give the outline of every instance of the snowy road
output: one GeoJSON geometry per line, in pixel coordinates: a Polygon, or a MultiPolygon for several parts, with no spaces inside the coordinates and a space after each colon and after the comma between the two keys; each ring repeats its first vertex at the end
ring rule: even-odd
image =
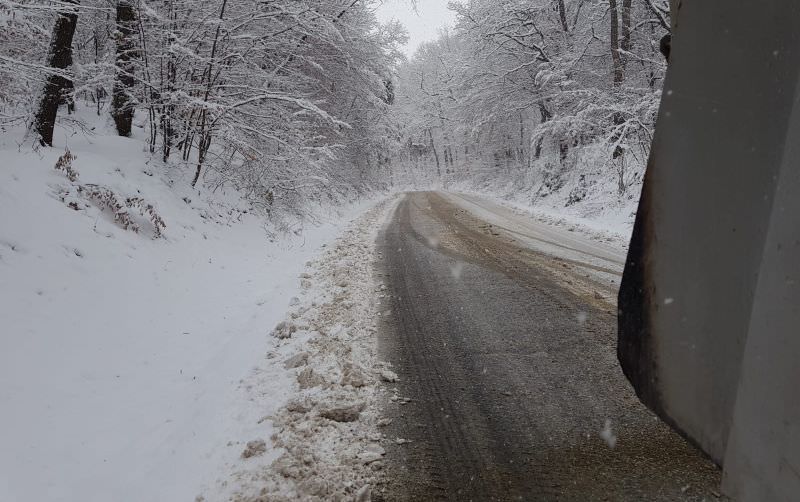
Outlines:
{"type": "Polygon", "coordinates": [[[640,405],[615,360],[615,293],[624,258],[623,252],[570,231],[537,223],[504,208],[478,198],[431,192],[406,194],[377,240],[382,263],[381,280],[389,287],[380,342],[381,357],[393,364],[402,381],[396,384],[396,398],[387,405],[386,415],[396,417],[386,432],[389,437],[411,440],[390,448],[384,496],[386,500],[715,500],[720,475],[716,467],[640,405]]]}

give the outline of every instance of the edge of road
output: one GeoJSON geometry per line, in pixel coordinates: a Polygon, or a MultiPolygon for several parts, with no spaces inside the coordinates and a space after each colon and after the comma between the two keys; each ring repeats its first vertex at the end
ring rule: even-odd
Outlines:
{"type": "Polygon", "coordinates": [[[444,190],[440,192],[468,199],[481,199],[502,207],[519,216],[526,217],[545,225],[575,233],[622,253],[626,255],[633,228],[633,221],[624,225],[613,225],[600,218],[595,218],[565,214],[556,214],[555,210],[516,202],[496,195],[465,191],[448,191],[444,190]]]}

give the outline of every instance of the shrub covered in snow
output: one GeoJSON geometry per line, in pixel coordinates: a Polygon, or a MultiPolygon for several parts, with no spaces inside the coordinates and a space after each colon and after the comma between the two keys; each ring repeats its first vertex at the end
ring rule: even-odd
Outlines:
{"type": "Polygon", "coordinates": [[[120,197],[111,189],[105,186],[89,183],[78,183],[79,174],[72,164],[76,157],[67,149],[55,164],[55,169],[64,173],[72,184],[68,187],[63,189],[59,195],[62,201],[74,210],[83,210],[88,206],[80,204],[79,199],[90,202],[100,209],[111,213],[114,221],[122,228],[137,233],[141,232],[141,224],[131,210],[135,210],[150,223],[154,238],[161,238],[166,225],[162,217],[158,214],[153,205],[147,202],[142,197],[120,197]]]}

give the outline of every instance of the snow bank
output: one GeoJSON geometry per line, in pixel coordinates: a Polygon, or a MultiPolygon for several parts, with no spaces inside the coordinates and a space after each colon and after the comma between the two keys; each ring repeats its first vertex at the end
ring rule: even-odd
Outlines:
{"type": "Polygon", "coordinates": [[[526,216],[548,225],[566,228],[597,241],[609,243],[620,249],[627,249],[635,221],[641,185],[634,185],[621,197],[616,192],[612,180],[599,180],[581,201],[569,204],[570,193],[576,189],[575,179],[580,177],[570,176],[562,188],[545,196],[536,195],[538,185],[534,183],[522,186],[518,182],[505,180],[501,177],[490,182],[470,178],[457,181],[443,181],[421,177],[416,180],[402,180],[393,186],[394,190],[403,191],[437,190],[474,196],[490,200],[514,210],[517,214],[526,216]]]}
{"type": "Polygon", "coordinates": [[[258,368],[242,382],[242,388],[252,402],[265,413],[258,430],[245,447],[240,461],[230,465],[231,475],[206,497],[210,500],[260,501],[327,500],[369,500],[375,485],[375,473],[383,468],[384,444],[387,440],[378,428],[386,421],[379,416],[385,390],[380,383],[398,379],[385,364],[377,360],[377,340],[378,298],[384,295],[374,279],[373,261],[377,231],[394,204],[387,201],[377,205],[355,221],[320,259],[309,263],[309,268],[298,280],[303,290],[286,319],[279,323],[273,334],[280,341],[258,368]],[[271,392],[276,386],[282,389],[284,404],[277,408],[271,392]],[[253,446],[261,451],[256,455],[250,455],[253,446]]]}
{"type": "Polygon", "coordinates": [[[558,152],[548,151],[529,167],[470,164],[459,166],[456,172],[437,177],[433,167],[424,163],[418,166],[405,162],[399,162],[395,169],[396,174],[392,181],[396,190],[441,190],[487,197],[524,211],[542,221],[559,226],[574,226],[583,230],[588,235],[600,235],[624,242],[626,247],[632,232],[644,177],[647,152],[639,151],[633,152],[627,157],[623,177],[624,192],[620,193],[620,173],[618,169],[622,161],[611,161],[607,144],[592,144],[572,149],[567,160],[558,161],[558,152]]]}
{"type": "Polygon", "coordinates": [[[347,222],[372,203],[357,204],[342,213],[332,210],[320,224],[275,240],[263,218],[253,214],[236,192],[190,190],[190,172],[154,163],[138,140],[110,136],[68,136],[61,132],[54,148],[31,152],[29,146],[17,147],[20,134],[0,134],[0,384],[0,500],[135,501],[192,500],[215,481],[225,465],[238,461],[247,440],[264,433],[259,423],[265,402],[282,403],[286,390],[280,382],[264,382],[257,403],[238,390],[241,380],[252,377],[252,368],[271,364],[263,358],[280,342],[268,335],[302,288],[297,279],[306,262],[336,236],[347,222]],[[139,234],[122,228],[109,210],[78,192],[78,184],[105,186],[122,200],[141,197],[166,222],[163,238],[155,238],[148,219],[133,208],[131,216],[142,226],[139,234]],[[75,182],[53,167],[67,146],[77,158],[71,163],[79,176],[75,182]]]}
{"type": "Polygon", "coordinates": [[[510,181],[502,176],[492,179],[469,179],[447,184],[447,190],[473,194],[492,198],[524,211],[544,222],[559,226],[574,226],[586,231],[587,235],[598,234],[617,240],[623,240],[626,246],[632,232],[641,190],[641,167],[635,180],[620,196],[614,174],[605,169],[594,168],[588,165],[560,173],[557,185],[548,190],[537,175],[529,180],[517,179],[510,181]]]}
{"type": "Polygon", "coordinates": [[[471,188],[460,192],[466,194],[490,200],[511,210],[518,215],[523,216],[553,227],[560,227],[579,234],[594,241],[600,242],[622,251],[627,251],[631,236],[638,202],[629,201],[623,204],[615,204],[611,202],[599,209],[593,209],[582,205],[578,205],[569,211],[557,204],[546,204],[539,201],[531,201],[522,194],[497,192],[477,192],[471,188]]]}

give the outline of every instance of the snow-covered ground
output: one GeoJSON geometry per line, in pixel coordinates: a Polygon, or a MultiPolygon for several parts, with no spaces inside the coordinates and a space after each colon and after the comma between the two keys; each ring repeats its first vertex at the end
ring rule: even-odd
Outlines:
{"type": "MultiPolygon", "coordinates": [[[[375,332],[382,289],[372,270],[376,232],[395,204],[381,197],[340,208],[316,208],[321,220],[315,226],[293,221],[294,232],[278,233],[263,215],[256,214],[236,191],[191,189],[191,170],[161,164],[146,153],[142,141],[102,133],[86,136],[61,130],[55,147],[33,151],[20,130],[0,134],[0,401],[0,501],[100,501],[225,500],[368,499],[375,471],[381,469],[385,438],[379,429],[389,418],[378,415],[385,383],[397,378],[375,355],[375,332]],[[63,159],[67,146],[76,158],[63,159]]],[[[496,189],[490,197],[514,208],[514,213],[590,236],[602,249],[621,250],[630,230],[633,202],[592,212],[584,202],[565,212],[554,205],[531,204],[496,189]]]]}
{"type": "Polygon", "coordinates": [[[523,197],[499,193],[480,193],[473,190],[458,192],[468,197],[476,197],[496,203],[505,207],[520,217],[527,218],[556,229],[566,229],[614,249],[616,253],[622,253],[622,260],[628,247],[633,228],[637,206],[632,203],[610,208],[603,211],[590,211],[579,205],[570,212],[556,206],[528,201],[523,197]]]}
{"type": "Polygon", "coordinates": [[[379,306],[385,288],[376,279],[373,267],[377,231],[395,204],[389,200],[378,203],[353,222],[336,242],[319,259],[308,263],[308,270],[301,275],[302,294],[291,300],[292,307],[288,315],[273,331],[277,344],[241,384],[241,388],[263,415],[257,432],[241,450],[242,457],[228,466],[229,475],[204,497],[209,500],[260,501],[285,501],[370,500],[376,472],[383,468],[384,442],[395,440],[384,436],[379,429],[390,419],[380,416],[382,402],[389,398],[383,385],[396,381],[397,377],[386,364],[377,359],[377,321],[380,315],[379,306]],[[282,389],[280,400],[274,394],[274,387],[282,389]]]}
{"type": "Polygon", "coordinates": [[[642,185],[644,165],[631,165],[631,176],[625,192],[620,195],[615,171],[588,153],[572,168],[561,171],[556,182],[546,178],[541,171],[542,167],[508,173],[495,169],[481,169],[478,165],[470,166],[473,176],[450,175],[445,179],[439,179],[434,176],[430,165],[421,170],[400,162],[394,181],[395,190],[439,190],[472,195],[496,201],[550,225],[572,228],[594,239],[609,240],[626,248],[632,232],[642,185]],[[554,185],[548,187],[545,181],[554,185]]]}
{"type": "Polygon", "coordinates": [[[578,256],[569,256],[569,252],[598,259],[612,264],[623,265],[625,260],[625,254],[621,252],[619,243],[613,238],[614,234],[607,229],[599,230],[577,223],[571,223],[559,216],[553,217],[546,213],[542,214],[535,208],[520,208],[511,204],[505,204],[492,197],[458,194],[448,194],[449,200],[474,214],[479,218],[489,223],[505,229],[527,245],[545,253],[572,259],[578,256]],[[591,240],[585,239],[587,235],[591,240]]]}
{"type": "Polygon", "coordinates": [[[579,176],[574,175],[567,178],[562,188],[545,196],[536,194],[537,189],[535,185],[522,188],[512,183],[487,183],[479,184],[468,182],[451,184],[448,188],[454,191],[472,194],[491,199],[522,211],[543,222],[556,226],[573,227],[589,236],[612,240],[627,247],[634,224],[641,188],[641,184],[630,186],[626,194],[621,196],[617,194],[614,179],[602,179],[586,190],[584,198],[570,204],[570,197],[581,185],[579,176]]]}
{"type": "Polygon", "coordinates": [[[252,213],[236,192],[192,190],[188,182],[192,172],[161,165],[145,154],[142,141],[101,134],[89,137],[59,132],[55,147],[33,152],[18,132],[0,134],[0,409],[0,501],[138,501],[191,500],[205,493],[220,493],[218,480],[240,461],[246,441],[263,437],[271,450],[270,429],[263,417],[284,405],[291,392],[281,352],[285,343],[269,334],[303,290],[300,278],[307,266],[351,221],[377,202],[368,200],[339,210],[329,209],[319,224],[277,237],[263,217],[252,213]],[[122,228],[108,209],[100,210],[102,195],[88,196],[90,191],[115,194],[118,202],[138,196],[166,223],[162,238],[156,238],[152,219],[134,205],[117,216],[140,227],[138,234],[122,228]],[[76,157],[71,166],[79,174],[75,181],[53,167],[67,145],[76,157]]]}

